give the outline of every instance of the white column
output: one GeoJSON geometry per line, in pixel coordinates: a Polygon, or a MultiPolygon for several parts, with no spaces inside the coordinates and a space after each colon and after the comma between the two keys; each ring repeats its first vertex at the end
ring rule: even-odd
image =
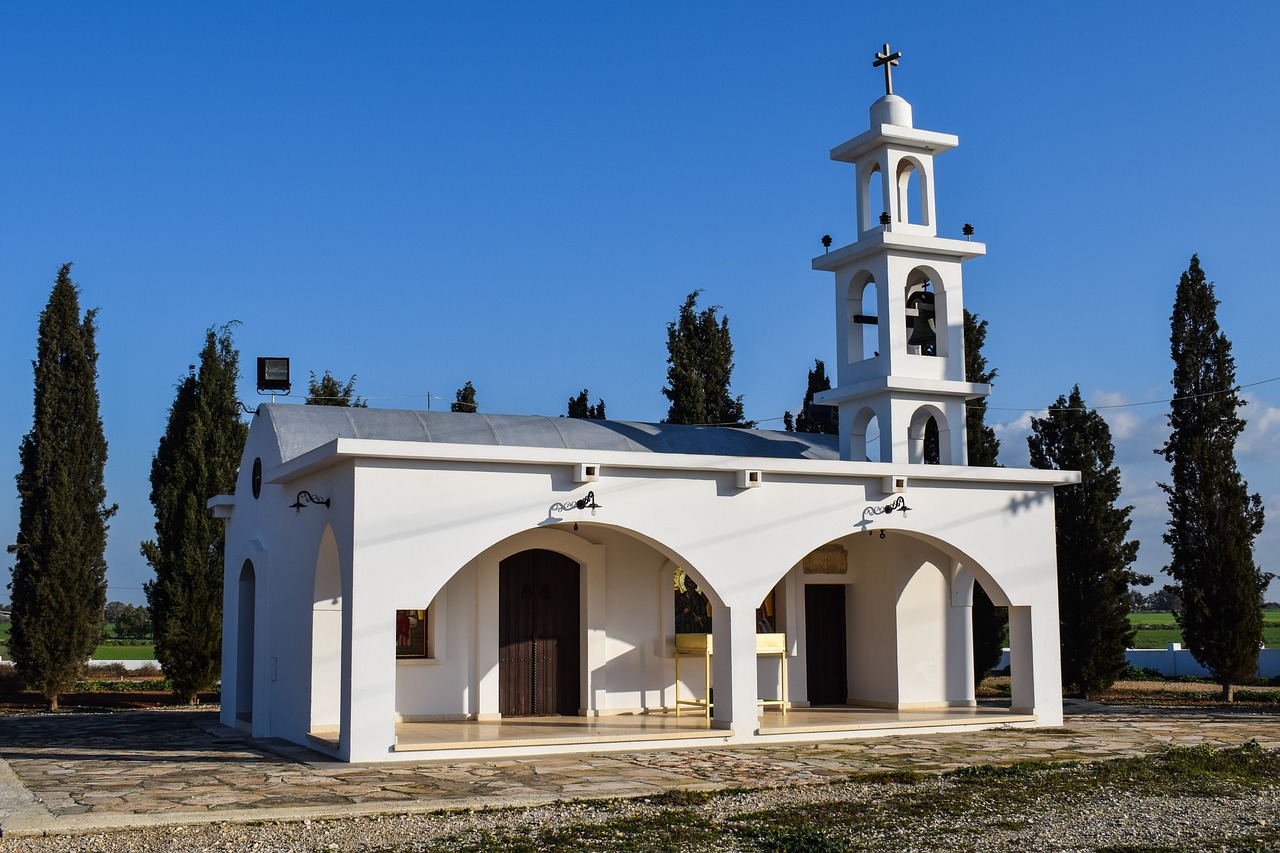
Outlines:
{"type": "MultiPolygon", "coordinates": [[[[375,589],[357,580],[354,584],[349,607],[343,609],[343,627],[345,655],[343,671],[342,706],[342,739],[339,756],[348,761],[385,760],[395,745],[395,680],[396,670],[394,622],[394,606],[383,602],[375,589]]],[[[360,575],[357,568],[352,574],[360,575]]]]}
{"type": "Polygon", "coordinates": [[[496,559],[483,558],[478,565],[477,578],[477,608],[474,617],[476,644],[474,661],[477,698],[475,713],[478,720],[499,720],[499,564],[496,559]]]}
{"type": "Polygon", "coordinates": [[[714,719],[718,727],[733,728],[735,736],[742,737],[754,734],[758,728],[755,608],[740,605],[732,608],[727,607],[715,608],[713,620],[714,652],[713,663],[713,679],[715,691],[714,719]]]}

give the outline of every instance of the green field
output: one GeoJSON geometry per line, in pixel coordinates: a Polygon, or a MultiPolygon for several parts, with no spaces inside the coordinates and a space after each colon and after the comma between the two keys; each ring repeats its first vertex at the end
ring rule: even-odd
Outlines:
{"type": "MultiPolygon", "coordinates": [[[[1130,623],[1137,629],[1134,648],[1166,648],[1170,642],[1183,643],[1183,637],[1172,612],[1145,612],[1129,614],[1130,623]]],[[[1280,610],[1263,610],[1264,627],[1263,632],[1263,642],[1268,647],[1280,647],[1280,610]]]]}
{"type": "MultiPolygon", "coordinates": [[[[101,645],[96,648],[92,656],[93,660],[151,660],[155,658],[154,643],[143,642],[136,645],[101,645]]],[[[0,623],[0,658],[9,659],[7,643],[10,635],[10,623],[0,623]]],[[[108,633],[114,636],[114,626],[108,626],[108,633]]]]}

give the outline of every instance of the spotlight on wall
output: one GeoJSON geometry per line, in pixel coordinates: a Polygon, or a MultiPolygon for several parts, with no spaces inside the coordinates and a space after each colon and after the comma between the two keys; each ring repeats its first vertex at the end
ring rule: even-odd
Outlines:
{"type": "Polygon", "coordinates": [[[331,500],[311,493],[306,490],[300,490],[297,495],[296,502],[289,507],[295,509],[296,513],[300,514],[301,509],[308,505],[322,505],[328,508],[331,506],[331,500]]]}

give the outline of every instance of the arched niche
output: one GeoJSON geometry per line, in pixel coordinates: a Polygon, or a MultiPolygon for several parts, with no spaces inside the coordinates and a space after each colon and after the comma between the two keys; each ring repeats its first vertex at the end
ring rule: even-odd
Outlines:
{"type": "Polygon", "coordinates": [[[242,565],[238,580],[237,638],[236,685],[235,711],[237,721],[251,722],[253,709],[254,675],[254,650],[256,606],[256,575],[252,561],[246,559],[242,565]]]}
{"type": "Polygon", "coordinates": [[[343,589],[341,563],[335,536],[331,527],[326,524],[318,552],[313,582],[310,727],[312,731],[339,727],[341,712],[340,699],[341,693],[343,650],[343,589]]]}

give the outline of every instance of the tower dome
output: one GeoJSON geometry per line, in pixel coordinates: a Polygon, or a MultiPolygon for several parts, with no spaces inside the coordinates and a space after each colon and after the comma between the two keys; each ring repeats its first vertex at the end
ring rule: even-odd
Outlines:
{"type": "Polygon", "coordinates": [[[912,118],[912,108],[909,102],[900,96],[893,94],[886,94],[871,105],[870,110],[870,123],[873,128],[879,125],[891,125],[909,128],[913,127],[912,118]]]}

